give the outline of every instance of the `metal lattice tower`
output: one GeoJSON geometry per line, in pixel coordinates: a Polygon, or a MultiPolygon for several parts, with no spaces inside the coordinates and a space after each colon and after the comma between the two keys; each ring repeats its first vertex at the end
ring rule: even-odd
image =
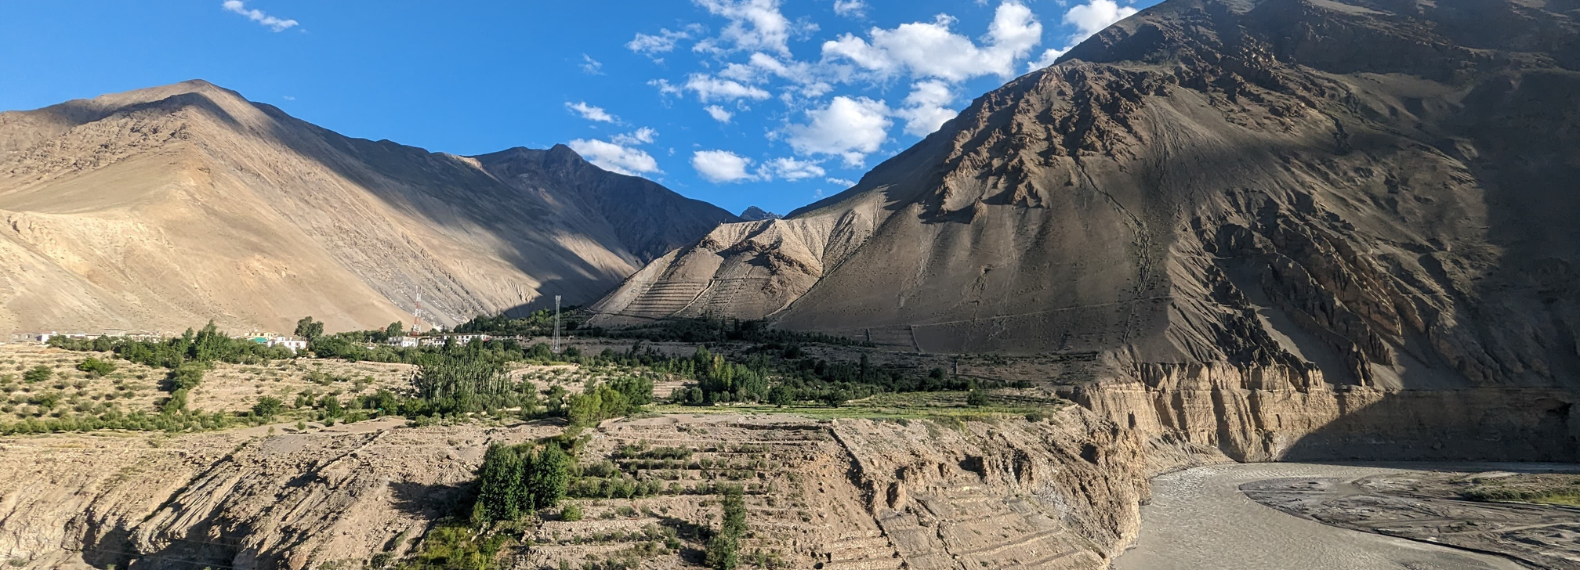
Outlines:
{"type": "Polygon", "coordinates": [[[558,354],[561,351],[560,340],[560,325],[561,295],[555,295],[555,314],[553,344],[553,351],[558,354]]]}

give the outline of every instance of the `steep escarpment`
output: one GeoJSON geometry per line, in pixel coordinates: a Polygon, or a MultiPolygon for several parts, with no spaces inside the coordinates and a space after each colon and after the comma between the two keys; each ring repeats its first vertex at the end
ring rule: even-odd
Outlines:
{"type": "Polygon", "coordinates": [[[1577,284],[1580,200],[1567,186],[1580,170],[1574,160],[1577,26],[1568,11],[1520,3],[1275,0],[1240,2],[1189,0],[1163,3],[1100,33],[1049,68],[1024,76],[980,98],[937,133],[869,173],[852,189],[779,220],[728,225],[646,268],[598,305],[604,323],[707,313],[769,319],[777,327],[844,334],[924,352],[1097,353],[1128,363],[1279,368],[1289,377],[1319,373],[1327,384],[1392,389],[1575,387],[1580,378],[1580,290],[1577,284]]]}
{"type": "Polygon", "coordinates": [[[66,103],[33,111],[0,113],[0,263],[11,269],[0,274],[0,331],[133,329],[178,330],[212,319],[225,328],[288,331],[293,320],[311,314],[335,329],[382,327],[395,320],[409,320],[421,295],[425,322],[451,325],[468,318],[540,303],[545,295],[564,295],[570,304],[592,301],[645,263],[735,217],[723,210],[681,197],[652,182],[600,170],[563,146],[545,151],[519,149],[473,158],[342,136],[205,82],[193,81],[66,103]]]}
{"type": "MultiPolygon", "coordinates": [[[[742,553],[770,553],[787,567],[836,569],[891,568],[1047,566],[1100,569],[1137,535],[1139,502],[1147,495],[1139,439],[1084,409],[1069,406],[1035,422],[1017,418],[952,426],[928,421],[814,420],[790,416],[676,415],[606,422],[585,441],[580,461],[594,485],[619,472],[666,491],[571,499],[586,516],[541,520],[501,557],[512,567],[554,567],[561,560],[600,559],[667,533],[700,550],[697,528],[714,524],[717,507],[706,497],[722,484],[748,487],[742,553]]],[[[286,568],[359,567],[410,555],[436,521],[465,505],[470,482],[488,444],[527,442],[559,433],[557,426],[402,428],[377,420],[320,432],[270,435],[255,427],[247,432],[169,437],[57,436],[0,440],[0,554],[15,566],[33,568],[286,568]]],[[[662,550],[654,563],[681,562],[682,552],[662,550]]]]}

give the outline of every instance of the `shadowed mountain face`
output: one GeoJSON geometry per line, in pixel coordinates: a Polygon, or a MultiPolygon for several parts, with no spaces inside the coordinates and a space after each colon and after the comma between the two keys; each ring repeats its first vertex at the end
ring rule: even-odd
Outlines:
{"type": "Polygon", "coordinates": [[[568,304],[592,301],[651,259],[737,217],[710,205],[685,199],[650,181],[602,171],[563,146],[546,151],[516,149],[471,159],[391,143],[344,137],[207,83],[197,81],[70,102],[36,111],[0,113],[0,267],[0,330],[176,329],[213,319],[229,328],[287,331],[296,317],[313,314],[332,329],[382,327],[395,320],[408,321],[420,293],[425,322],[446,324],[539,302],[546,295],[565,294],[568,304]]]}
{"type": "Polygon", "coordinates": [[[1580,191],[1580,40],[1572,2],[1329,0],[1171,0],[1111,27],[1079,46],[1052,67],[1024,76],[982,97],[932,136],[869,173],[856,187],[780,219],[727,225],[645,267],[597,305],[602,323],[615,325],[671,315],[719,314],[769,319],[782,328],[833,332],[928,352],[1099,353],[1123,362],[1225,362],[1241,366],[1276,366],[1335,382],[1395,387],[1580,384],[1580,191]]]}

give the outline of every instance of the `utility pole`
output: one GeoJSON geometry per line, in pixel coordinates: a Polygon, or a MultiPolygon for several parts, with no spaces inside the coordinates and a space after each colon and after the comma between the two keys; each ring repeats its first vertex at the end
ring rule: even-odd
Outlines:
{"type": "Polygon", "coordinates": [[[555,299],[556,305],[554,327],[553,348],[553,352],[558,353],[561,351],[560,342],[560,310],[561,296],[556,294],[555,299]]]}

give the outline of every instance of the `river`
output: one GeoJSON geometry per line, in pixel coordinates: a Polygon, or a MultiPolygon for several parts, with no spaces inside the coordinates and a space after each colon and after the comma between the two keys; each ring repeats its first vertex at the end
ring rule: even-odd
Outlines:
{"type": "Polygon", "coordinates": [[[1136,545],[1115,560],[1114,570],[1402,570],[1521,570],[1525,567],[1504,558],[1334,527],[1291,515],[1249,500],[1237,487],[1245,482],[1288,477],[1326,477],[1353,478],[1403,471],[1397,468],[1286,463],[1261,463],[1200,467],[1156,477],[1153,482],[1153,501],[1142,509],[1142,529],[1136,545]]]}

